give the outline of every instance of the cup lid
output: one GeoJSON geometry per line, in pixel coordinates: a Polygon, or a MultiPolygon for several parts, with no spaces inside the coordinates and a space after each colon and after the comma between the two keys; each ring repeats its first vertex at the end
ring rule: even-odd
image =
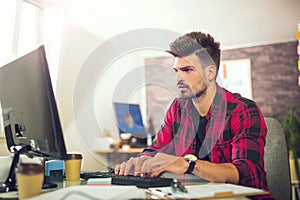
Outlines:
{"type": "Polygon", "coordinates": [[[66,159],[67,160],[71,160],[82,159],[82,157],[83,159],[82,154],[78,153],[68,153],[66,159]]]}
{"type": "Polygon", "coordinates": [[[35,174],[44,173],[44,169],[43,165],[35,163],[20,163],[17,168],[16,170],[17,172],[30,175],[31,174],[35,174]]]}

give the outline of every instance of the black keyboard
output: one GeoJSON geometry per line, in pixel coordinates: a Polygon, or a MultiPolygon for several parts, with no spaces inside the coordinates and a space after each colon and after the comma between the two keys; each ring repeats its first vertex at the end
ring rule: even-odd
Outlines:
{"type": "Polygon", "coordinates": [[[171,186],[173,180],[172,178],[154,177],[142,177],[130,175],[126,176],[122,176],[116,175],[114,173],[106,171],[81,171],[81,178],[85,179],[94,178],[112,178],[112,184],[121,185],[134,185],[141,188],[157,187],[170,186],[171,186]]]}

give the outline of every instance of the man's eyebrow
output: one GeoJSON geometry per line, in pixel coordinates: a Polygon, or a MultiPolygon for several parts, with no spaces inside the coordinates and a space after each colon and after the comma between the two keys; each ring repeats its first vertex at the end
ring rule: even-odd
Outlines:
{"type": "Polygon", "coordinates": [[[191,65],[189,65],[182,67],[178,68],[178,69],[174,67],[173,69],[176,70],[185,70],[193,68],[194,70],[195,67],[191,65]]]}

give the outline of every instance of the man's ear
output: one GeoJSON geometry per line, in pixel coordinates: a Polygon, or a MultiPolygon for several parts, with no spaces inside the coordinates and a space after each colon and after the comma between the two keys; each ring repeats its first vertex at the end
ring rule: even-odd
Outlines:
{"type": "Polygon", "coordinates": [[[211,65],[207,67],[207,79],[210,81],[215,80],[216,76],[217,70],[215,65],[211,65]]]}

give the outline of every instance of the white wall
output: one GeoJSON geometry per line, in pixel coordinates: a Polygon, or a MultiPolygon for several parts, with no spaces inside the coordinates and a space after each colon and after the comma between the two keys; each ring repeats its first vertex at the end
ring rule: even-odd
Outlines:
{"type": "MultiPolygon", "coordinates": [[[[144,82],[144,61],[143,54],[139,51],[131,51],[120,54],[113,55],[114,59],[106,61],[107,57],[106,52],[111,53],[102,46],[104,42],[101,38],[76,25],[70,23],[66,23],[63,40],[63,45],[60,68],[57,86],[57,99],[67,147],[67,151],[78,151],[84,153],[84,169],[93,169],[106,168],[107,163],[104,157],[94,152],[97,149],[104,149],[104,144],[99,141],[104,136],[103,129],[110,130],[112,135],[115,140],[119,139],[118,131],[114,117],[112,102],[128,102],[141,104],[145,104],[145,88],[139,84],[144,82]]],[[[115,45],[109,43],[110,48],[115,45]]]]}
{"type": "Polygon", "coordinates": [[[163,28],[181,33],[185,33],[194,30],[199,30],[209,32],[222,42],[223,47],[245,45],[286,40],[296,40],[295,32],[300,19],[300,1],[298,0],[229,0],[224,1],[214,0],[206,1],[208,0],[150,0],[85,0],[67,0],[68,17],[85,29],[98,35],[105,39],[110,38],[115,35],[130,30],[142,28],[163,28]]]}
{"type": "Polygon", "coordinates": [[[65,24],[63,36],[63,47],[61,53],[61,67],[59,73],[57,85],[57,94],[56,92],[58,107],[59,111],[64,133],[66,145],[68,151],[77,151],[83,153],[84,159],[84,165],[88,163],[89,167],[83,166],[89,170],[92,166],[105,167],[98,164],[96,159],[90,156],[87,149],[83,146],[80,140],[74,120],[73,105],[73,95],[74,87],[76,80],[78,74],[82,65],[88,56],[89,52],[91,52],[98,44],[102,42],[101,38],[100,38],[73,24],[65,24]]]}

